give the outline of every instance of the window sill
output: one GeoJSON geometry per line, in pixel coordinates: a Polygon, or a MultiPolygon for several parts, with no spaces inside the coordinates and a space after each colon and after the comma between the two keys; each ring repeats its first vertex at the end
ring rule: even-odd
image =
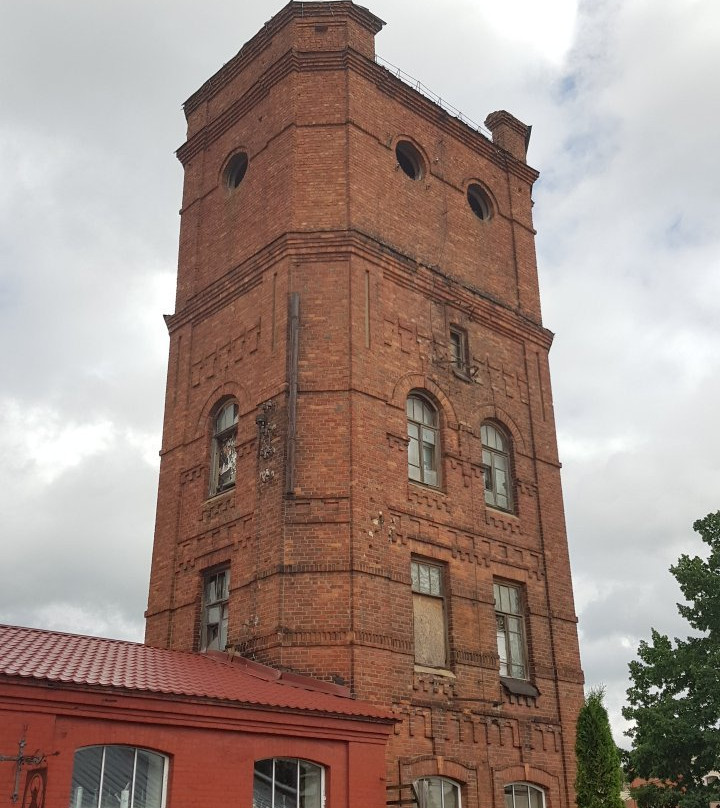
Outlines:
{"type": "Polygon", "coordinates": [[[465,382],[469,383],[473,381],[472,377],[469,374],[466,370],[458,369],[457,367],[453,367],[452,370],[454,376],[465,382]]]}
{"type": "Polygon", "coordinates": [[[513,510],[507,510],[495,505],[485,502],[485,507],[491,511],[500,514],[504,516],[511,517],[515,519],[519,518],[517,513],[513,510]]]}
{"type": "Polygon", "coordinates": [[[235,485],[234,485],[220,491],[210,494],[205,501],[207,503],[217,500],[232,493],[235,489],[235,485]]]}
{"type": "Polygon", "coordinates": [[[500,681],[504,688],[513,695],[519,695],[537,698],[540,694],[539,690],[528,680],[512,678],[500,675],[500,681]]]}
{"type": "Polygon", "coordinates": [[[453,672],[446,668],[437,668],[418,664],[414,664],[414,673],[427,674],[455,680],[456,676],[453,672]]]}
{"type": "Polygon", "coordinates": [[[446,496],[445,492],[442,488],[426,483],[409,478],[408,479],[408,484],[413,487],[417,487],[419,491],[436,493],[442,496],[446,496]]]}

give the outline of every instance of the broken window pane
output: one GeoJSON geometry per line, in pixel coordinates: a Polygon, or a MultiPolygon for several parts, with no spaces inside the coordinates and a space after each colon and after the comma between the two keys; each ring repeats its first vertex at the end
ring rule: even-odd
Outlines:
{"type": "Polygon", "coordinates": [[[223,569],[206,575],[203,590],[203,605],[201,635],[201,650],[225,650],[227,643],[229,580],[229,569],[223,569]]]}
{"type": "Polygon", "coordinates": [[[501,675],[513,678],[526,679],[528,674],[524,625],[524,617],[522,613],[520,592],[519,587],[507,584],[495,583],[494,587],[497,633],[497,645],[501,675]]]}
{"type": "Polygon", "coordinates": [[[444,778],[436,777],[427,777],[415,781],[413,787],[415,798],[415,805],[419,808],[460,808],[460,788],[458,784],[444,778]]]}
{"type": "Polygon", "coordinates": [[[494,424],[484,423],[481,427],[481,438],[483,446],[482,456],[484,479],[484,495],[486,504],[505,510],[512,510],[510,472],[510,445],[509,440],[494,424]]]}
{"type": "Polygon", "coordinates": [[[213,465],[211,479],[211,494],[218,493],[235,485],[236,478],[236,470],[237,452],[236,448],[238,413],[238,405],[234,402],[228,402],[220,410],[215,418],[213,435],[212,460],[213,465]]]}

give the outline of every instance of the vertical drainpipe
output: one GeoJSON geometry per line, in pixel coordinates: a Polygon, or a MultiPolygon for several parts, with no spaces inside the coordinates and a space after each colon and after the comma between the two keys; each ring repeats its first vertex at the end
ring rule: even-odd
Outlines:
{"type": "Polygon", "coordinates": [[[295,489],[295,459],[296,437],[296,424],[298,385],[299,327],[299,293],[294,292],[289,295],[289,330],[287,366],[288,390],[288,410],[287,443],[285,477],[285,493],[292,495],[295,489]]]}

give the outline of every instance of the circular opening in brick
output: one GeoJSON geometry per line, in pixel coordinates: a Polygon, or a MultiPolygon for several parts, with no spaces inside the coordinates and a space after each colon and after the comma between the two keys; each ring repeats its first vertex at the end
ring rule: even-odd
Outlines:
{"type": "Polygon", "coordinates": [[[487,220],[491,218],[492,209],[488,195],[479,184],[473,183],[467,188],[467,198],[470,208],[477,217],[482,220],[487,220]]]}
{"type": "Polygon", "coordinates": [[[237,188],[244,178],[248,167],[248,155],[243,152],[239,152],[230,159],[225,170],[225,182],[227,187],[231,189],[237,188]]]}
{"type": "Polygon", "coordinates": [[[417,148],[410,141],[402,140],[397,143],[395,151],[398,164],[404,173],[413,180],[419,180],[423,175],[423,171],[424,167],[422,157],[417,148]]]}

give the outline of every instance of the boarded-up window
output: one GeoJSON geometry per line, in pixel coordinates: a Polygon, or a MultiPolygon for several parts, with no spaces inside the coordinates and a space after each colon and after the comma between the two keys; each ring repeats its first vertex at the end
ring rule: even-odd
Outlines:
{"type": "Polygon", "coordinates": [[[415,663],[422,665],[445,668],[447,664],[447,636],[443,579],[443,568],[439,565],[413,560],[411,566],[413,601],[415,663]]]}

